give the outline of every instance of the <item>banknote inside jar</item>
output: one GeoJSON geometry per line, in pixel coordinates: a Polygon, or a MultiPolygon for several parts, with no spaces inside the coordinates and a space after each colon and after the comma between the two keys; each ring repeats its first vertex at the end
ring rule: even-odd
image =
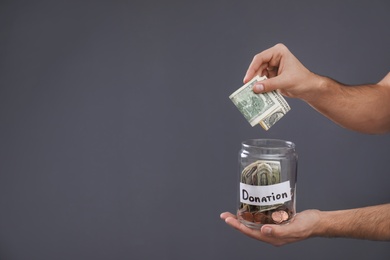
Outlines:
{"type": "MultiPolygon", "coordinates": [[[[244,203],[240,203],[240,206],[237,212],[237,218],[246,225],[253,228],[258,228],[265,224],[281,224],[288,223],[295,215],[294,197],[294,192],[291,190],[291,200],[284,203],[278,204],[261,206],[248,204],[244,203]]],[[[250,164],[246,167],[244,169],[241,174],[241,183],[258,186],[265,186],[281,183],[281,169],[280,162],[276,161],[264,161],[260,160],[250,164]]]]}

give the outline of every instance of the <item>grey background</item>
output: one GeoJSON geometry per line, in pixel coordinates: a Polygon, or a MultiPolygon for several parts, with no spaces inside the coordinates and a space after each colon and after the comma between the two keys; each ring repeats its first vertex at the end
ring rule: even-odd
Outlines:
{"type": "Polygon", "coordinates": [[[281,41],[312,71],[329,76],[347,84],[360,84],[380,81],[390,69],[390,1],[252,1],[0,1],[0,259],[301,259],[388,259],[390,251],[389,243],[344,239],[316,238],[278,248],[249,238],[227,226],[218,216],[222,211],[236,211],[237,155],[241,141],[252,138],[279,138],[296,142],[299,158],[297,205],[298,211],[313,208],[331,210],[359,207],[389,202],[390,171],[388,166],[390,141],[389,135],[365,135],[347,130],[331,122],[300,100],[287,99],[293,110],[267,132],[260,127],[252,128],[227,97],[242,84],[242,79],[253,55],[281,41]]]}

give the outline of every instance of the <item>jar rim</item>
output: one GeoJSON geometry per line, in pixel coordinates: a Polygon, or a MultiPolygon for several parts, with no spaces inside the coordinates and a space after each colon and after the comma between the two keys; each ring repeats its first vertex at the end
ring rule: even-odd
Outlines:
{"type": "Polygon", "coordinates": [[[295,145],[293,142],[280,139],[249,139],[247,140],[242,142],[242,146],[245,147],[249,148],[266,149],[295,149],[295,145]]]}

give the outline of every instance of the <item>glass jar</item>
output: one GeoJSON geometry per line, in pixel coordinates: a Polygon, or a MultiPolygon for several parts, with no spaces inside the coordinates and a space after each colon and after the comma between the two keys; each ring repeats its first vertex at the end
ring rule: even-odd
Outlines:
{"type": "Polygon", "coordinates": [[[273,139],[253,139],[242,142],[242,146],[239,155],[239,188],[237,217],[240,222],[251,228],[259,228],[265,224],[284,224],[289,222],[296,214],[296,195],[297,163],[298,157],[295,148],[295,144],[288,141],[273,139]]]}

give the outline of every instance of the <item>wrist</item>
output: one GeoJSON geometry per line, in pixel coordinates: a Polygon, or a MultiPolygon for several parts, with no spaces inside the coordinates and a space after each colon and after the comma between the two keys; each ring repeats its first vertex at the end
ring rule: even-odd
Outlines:
{"type": "Polygon", "coordinates": [[[312,235],[314,237],[329,237],[330,235],[329,230],[330,232],[331,226],[331,222],[332,216],[330,216],[330,212],[322,211],[317,210],[317,218],[318,220],[313,230],[312,235]]]}
{"type": "Polygon", "coordinates": [[[330,84],[331,85],[329,81],[330,79],[323,76],[318,75],[310,71],[311,75],[307,80],[307,90],[301,98],[301,99],[310,104],[312,103],[316,103],[320,100],[326,100],[325,96],[328,92],[330,84]]]}

